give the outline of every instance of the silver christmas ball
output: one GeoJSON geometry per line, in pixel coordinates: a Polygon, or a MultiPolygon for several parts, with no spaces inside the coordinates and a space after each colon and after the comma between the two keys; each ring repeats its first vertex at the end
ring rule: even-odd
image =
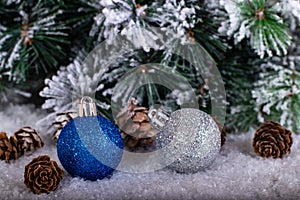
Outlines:
{"type": "Polygon", "coordinates": [[[171,113],[170,118],[158,134],[156,138],[156,145],[162,156],[162,161],[169,165],[167,167],[181,173],[195,173],[206,168],[211,165],[220,151],[221,141],[221,133],[216,123],[211,116],[200,110],[188,108],[184,108],[171,113]]]}

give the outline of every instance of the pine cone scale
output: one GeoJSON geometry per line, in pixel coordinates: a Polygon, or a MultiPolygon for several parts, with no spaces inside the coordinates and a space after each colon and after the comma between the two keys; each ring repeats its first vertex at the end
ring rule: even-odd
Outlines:
{"type": "Polygon", "coordinates": [[[144,114],[146,113],[141,113],[139,112],[135,114],[132,119],[134,123],[135,122],[141,123],[144,122],[149,122],[149,118],[148,115],[144,114]]]}
{"type": "Polygon", "coordinates": [[[130,137],[126,136],[124,139],[124,143],[130,148],[132,148],[136,146],[139,142],[139,139],[135,137],[130,137]]]}
{"type": "Polygon", "coordinates": [[[140,131],[145,132],[143,131],[147,131],[151,129],[152,129],[152,127],[150,123],[148,123],[142,122],[140,125],[140,131]]]}
{"type": "Polygon", "coordinates": [[[17,151],[16,147],[12,144],[8,138],[6,133],[4,132],[0,132],[0,159],[2,160],[6,160],[4,161],[9,162],[10,159],[16,159],[18,158],[17,151]]]}
{"type": "Polygon", "coordinates": [[[148,113],[148,109],[145,107],[133,107],[132,111],[133,109],[133,113],[134,112],[140,111],[147,114],[148,113]]]}
{"type": "Polygon", "coordinates": [[[285,149],[287,151],[291,151],[287,149],[287,147],[283,141],[280,141],[278,145],[280,149],[285,149]]]}
{"type": "Polygon", "coordinates": [[[131,135],[135,135],[133,134],[139,130],[139,125],[137,124],[130,124],[132,125],[126,124],[129,125],[125,127],[124,132],[125,132],[131,135]]]}
{"type": "Polygon", "coordinates": [[[261,140],[266,140],[270,142],[271,143],[276,143],[277,145],[278,142],[275,137],[270,134],[265,134],[265,135],[260,137],[261,140]]]}

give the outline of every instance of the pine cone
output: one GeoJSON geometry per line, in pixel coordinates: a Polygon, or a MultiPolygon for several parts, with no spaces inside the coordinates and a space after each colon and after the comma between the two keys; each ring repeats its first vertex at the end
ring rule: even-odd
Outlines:
{"type": "Polygon", "coordinates": [[[265,121],[258,129],[255,134],[253,140],[253,146],[255,153],[261,156],[261,157],[265,157],[270,158],[268,157],[279,158],[283,158],[286,154],[290,152],[290,149],[292,145],[293,141],[291,134],[291,131],[288,130],[282,126],[278,123],[273,121],[265,121]]]}
{"type": "Polygon", "coordinates": [[[33,193],[37,194],[44,193],[48,193],[57,189],[58,185],[62,178],[64,172],[59,167],[55,161],[50,160],[50,156],[44,155],[33,159],[30,163],[26,165],[24,175],[24,183],[33,193]]]}
{"type": "Polygon", "coordinates": [[[16,132],[14,134],[10,139],[12,145],[13,144],[15,146],[18,152],[19,156],[22,155],[24,155],[25,152],[32,151],[36,148],[40,148],[43,147],[44,144],[38,132],[30,127],[24,127],[22,128],[16,132]]]}
{"type": "Polygon", "coordinates": [[[148,116],[148,109],[144,107],[142,107],[136,106],[136,100],[132,99],[127,109],[121,112],[117,115],[117,123],[122,133],[122,137],[124,141],[125,146],[130,148],[139,147],[143,147],[151,145],[153,142],[154,137],[157,135],[157,131],[151,126],[149,117],[148,116]]]}
{"type": "Polygon", "coordinates": [[[76,117],[77,117],[77,112],[74,110],[68,110],[68,111],[56,114],[56,118],[54,122],[53,121],[52,126],[56,129],[53,134],[52,139],[56,141],[57,141],[58,138],[64,126],[70,121],[76,117]]]}
{"type": "Polygon", "coordinates": [[[221,146],[223,146],[225,144],[226,140],[226,129],[224,125],[220,124],[218,120],[214,117],[213,118],[217,125],[221,133],[221,146]]]}
{"type": "Polygon", "coordinates": [[[17,151],[15,146],[12,145],[9,140],[6,133],[4,132],[0,132],[0,159],[2,160],[6,160],[4,161],[9,162],[10,159],[17,159],[18,157],[17,151]]]}

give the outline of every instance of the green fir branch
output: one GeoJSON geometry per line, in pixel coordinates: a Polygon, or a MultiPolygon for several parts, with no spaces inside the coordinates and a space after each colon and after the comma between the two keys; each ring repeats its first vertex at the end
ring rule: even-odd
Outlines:
{"type": "MultiPolygon", "coordinates": [[[[278,16],[276,12],[273,8],[268,6],[268,0],[247,0],[237,3],[241,14],[242,20],[245,24],[244,28],[249,30],[251,32],[250,37],[250,44],[255,51],[262,58],[267,52],[268,56],[272,56],[272,51],[276,51],[276,55],[282,56],[287,54],[287,50],[291,42],[291,36],[286,32],[287,25],[283,23],[283,20],[278,16]]],[[[244,32],[240,34],[245,34],[244,32]]]]}
{"type": "Polygon", "coordinates": [[[60,12],[60,4],[56,1],[43,1],[23,1],[18,5],[14,5],[15,7],[8,6],[4,9],[14,10],[12,15],[9,20],[4,22],[6,28],[0,36],[0,54],[4,55],[3,58],[3,67],[10,70],[10,79],[17,82],[25,80],[29,74],[39,72],[48,73],[50,70],[57,69],[59,65],[67,60],[67,55],[69,44],[68,36],[69,28],[60,22],[57,21],[57,16],[60,12]]]}
{"type": "Polygon", "coordinates": [[[259,66],[261,62],[252,51],[246,49],[243,41],[243,43],[231,50],[226,53],[226,59],[220,62],[218,66],[225,84],[226,91],[228,104],[227,109],[226,129],[230,132],[238,133],[247,131],[258,124],[257,115],[255,108],[255,101],[252,97],[251,91],[255,88],[253,83],[257,80],[260,69],[256,66],[259,66]]]}
{"type": "Polygon", "coordinates": [[[299,127],[300,119],[300,78],[299,63],[300,59],[296,57],[290,56],[289,57],[273,59],[274,60],[269,61],[262,65],[263,68],[264,66],[267,70],[260,75],[260,80],[256,82],[256,87],[254,91],[253,89],[252,95],[256,102],[256,109],[258,112],[258,118],[260,122],[267,120],[272,120],[277,121],[291,130],[296,133],[300,133],[300,125],[299,127]]]}

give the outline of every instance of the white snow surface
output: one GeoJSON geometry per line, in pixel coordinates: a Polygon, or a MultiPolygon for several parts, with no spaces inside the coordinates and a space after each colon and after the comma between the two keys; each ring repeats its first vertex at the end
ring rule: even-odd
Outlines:
{"type": "Polygon", "coordinates": [[[48,194],[36,195],[30,192],[23,183],[23,176],[25,165],[37,156],[47,154],[60,165],[56,153],[56,148],[51,140],[51,136],[47,134],[43,127],[39,127],[34,123],[46,115],[45,111],[35,108],[31,105],[9,105],[5,106],[0,106],[0,131],[4,131],[11,135],[22,126],[29,125],[38,130],[45,142],[45,146],[29,155],[24,156],[15,161],[8,163],[0,160],[0,199],[110,199],[299,199],[300,183],[300,152],[298,140],[300,139],[299,135],[293,135],[294,141],[290,155],[283,159],[264,159],[257,156],[253,153],[251,143],[255,129],[239,135],[228,135],[226,144],[222,148],[219,155],[211,167],[205,171],[202,171],[195,174],[181,174],[164,169],[152,173],[138,174],[132,174],[116,171],[111,178],[95,181],[94,182],[72,177],[66,173],[63,178],[58,189],[54,192],[48,194]]]}

